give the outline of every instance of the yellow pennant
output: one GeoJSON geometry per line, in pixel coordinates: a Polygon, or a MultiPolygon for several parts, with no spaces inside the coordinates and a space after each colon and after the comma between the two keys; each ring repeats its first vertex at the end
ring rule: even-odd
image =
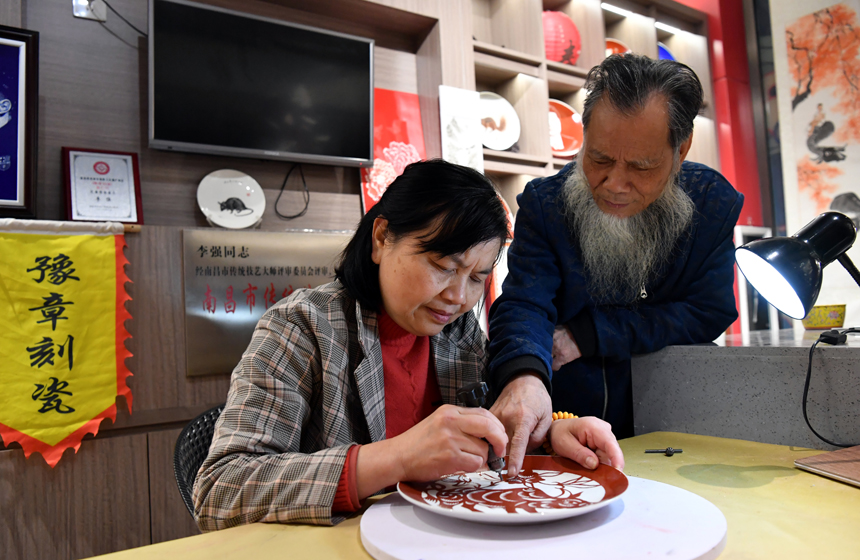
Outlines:
{"type": "Polygon", "coordinates": [[[129,336],[123,323],[131,317],[125,307],[128,298],[124,285],[128,280],[124,270],[127,261],[123,253],[124,235],[55,235],[0,232],[0,244],[3,254],[0,265],[0,364],[0,435],[5,445],[18,441],[27,457],[36,450],[53,468],[67,448],[79,449],[82,438],[88,433],[96,434],[103,419],[116,417],[116,396],[123,395],[131,412],[132,396],[125,379],[131,374],[123,361],[131,355],[123,343],[129,336]]]}

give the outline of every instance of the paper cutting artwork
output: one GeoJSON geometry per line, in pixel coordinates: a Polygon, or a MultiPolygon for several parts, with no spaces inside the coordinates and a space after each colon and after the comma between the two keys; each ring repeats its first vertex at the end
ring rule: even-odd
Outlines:
{"type": "Polygon", "coordinates": [[[131,317],[124,304],[130,299],[125,290],[126,277],[123,235],[58,235],[0,232],[0,242],[4,257],[0,263],[0,357],[4,366],[0,369],[0,435],[5,446],[17,441],[27,457],[37,451],[53,468],[68,448],[79,449],[83,436],[97,433],[102,420],[116,418],[116,397],[122,395],[131,411],[132,396],[125,379],[130,373],[124,362],[131,355],[123,343],[129,336],[123,323],[131,317]]]}
{"type": "Polygon", "coordinates": [[[378,88],[374,89],[374,162],[371,168],[361,169],[362,206],[364,214],[380,199],[385,190],[403,171],[407,165],[425,159],[425,149],[418,94],[414,94],[378,88]]]}
{"type": "Polygon", "coordinates": [[[545,509],[561,509],[578,508],[597,503],[604,499],[606,492],[601,484],[589,478],[573,473],[543,470],[535,470],[505,481],[497,473],[485,472],[450,475],[446,478],[416,486],[422,490],[420,498],[428,503],[445,508],[460,508],[472,511],[483,511],[492,512],[496,510],[507,513],[527,512],[532,513],[545,509]]]}
{"type": "Polygon", "coordinates": [[[476,116],[479,112],[480,94],[475,91],[441,85],[439,85],[439,105],[442,142],[441,148],[442,158],[449,162],[470,167],[483,174],[483,155],[481,139],[483,126],[476,116]]]}

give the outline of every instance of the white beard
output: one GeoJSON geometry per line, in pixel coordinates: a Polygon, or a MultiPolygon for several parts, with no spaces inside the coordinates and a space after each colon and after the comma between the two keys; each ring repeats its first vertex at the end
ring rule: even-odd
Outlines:
{"type": "Polygon", "coordinates": [[[639,298],[649,279],[669,260],[677,240],[691,225],[696,206],[678,183],[679,171],[674,171],[669,177],[661,195],[650,205],[634,216],[623,218],[602,212],[593,198],[590,187],[582,169],[580,156],[574,171],[566,180],[563,192],[565,217],[580,247],[586,275],[587,289],[592,298],[599,303],[633,303],[639,298]]]}

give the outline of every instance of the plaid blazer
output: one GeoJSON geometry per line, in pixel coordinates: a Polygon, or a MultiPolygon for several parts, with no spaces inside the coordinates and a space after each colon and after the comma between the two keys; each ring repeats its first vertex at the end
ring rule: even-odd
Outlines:
{"type": "MultiPolygon", "coordinates": [[[[331,525],[344,520],[331,511],[339,480],[349,448],[354,443],[363,444],[384,440],[386,435],[383,365],[375,311],[363,310],[338,281],[310,290],[298,290],[268,310],[259,321],[247,350],[233,372],[226,405],[216,425],[208,455],[198,473],[194,486],[195,517],[201,530],[208,531],[253,522],[297,522],[331,525]]],[[[456,390],[465,384],[484,379],[487,359],[486,339],[473,313],[466,313],[431,339],[431,355],[444,403],[456,404],[456,390]]]]}

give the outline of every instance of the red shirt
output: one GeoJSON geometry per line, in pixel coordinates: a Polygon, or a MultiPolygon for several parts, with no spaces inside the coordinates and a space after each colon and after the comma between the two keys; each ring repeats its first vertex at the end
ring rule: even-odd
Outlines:
{"type": "MultiPolygon", "coordinates": [[[[437,379],[430,367],[430,337],[414,335],[403,329],[382,310],[378,316],[378,326],[383,362],[385,399],[386,438],[393,438],[407,431],[432,413],[442,401],[437,379]]],[[[332,511],[343,512],[352,512],[359,509],[355,468],[359,445],[354,445],[350,449],[339,483],[332,511]]]]}

